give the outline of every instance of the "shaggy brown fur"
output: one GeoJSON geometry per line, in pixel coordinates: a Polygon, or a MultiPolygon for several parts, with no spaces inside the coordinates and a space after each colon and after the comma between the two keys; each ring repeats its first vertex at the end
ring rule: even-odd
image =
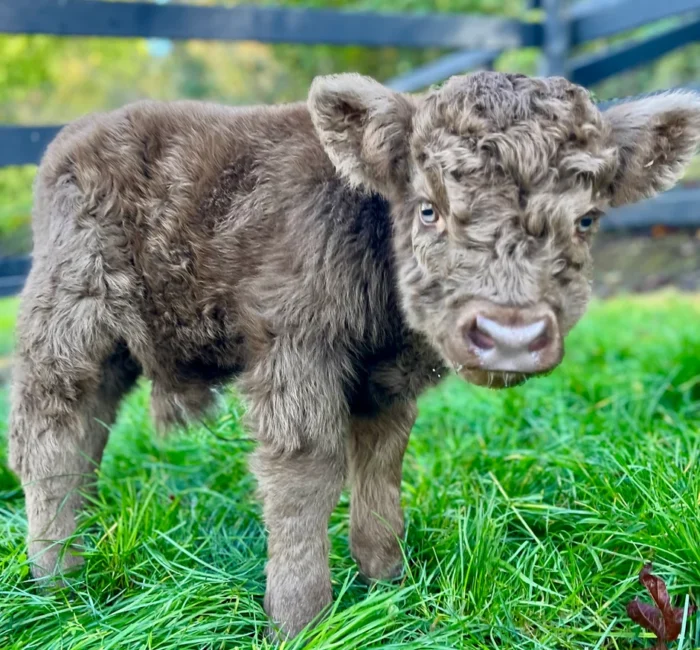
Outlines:
{"type": "MultiPolygon", "coordinates": [[[[367,578],[388,578],[400,571],[403,524],[399,495],[402,458],[414,419],[416,396],[452,365],[469,381],[504,386],[522,379],[528,372],[497,372],[479,359],[465,329],[485,312],[507,330],[542,317],[549,357],[536,357],[538,371],[551,369],[561,359],[561,340],[583,313],[589,297],[589,234],[579,219],[666,189],[675,182],[700,140],[700,100],[691,94],[673,93],[619,106],[601,115],[584,90],[561,79],[533,79],[516,75],[480,73],[456,78],[421,98],[396,94],[371,79],[350,74],[316,79],[307,104],[235,109],[191,102],[135,104],[108,114],[89,116],[64,129],[45,154],[36,182],[33,267],[22,297],[10,430],[11,464],[23,481],[29,525],[29,549],[39,576],[78,562],[70,547],[61,561],[57,542],[73,536],[81,490],[93,481],[119,401],[141,373],[153,381],[152,410],[160,426],[196,415],[211,402],[211,389],[237,376],[259,446],[252,463],[259,482],[269,536],[266,609],[285,634],[295,635],[331,602],[326,525],[347,476],[352,479],[351,550],[367,578]]],[[[471,332],[487,350],[484,334],[471,332]]]]}

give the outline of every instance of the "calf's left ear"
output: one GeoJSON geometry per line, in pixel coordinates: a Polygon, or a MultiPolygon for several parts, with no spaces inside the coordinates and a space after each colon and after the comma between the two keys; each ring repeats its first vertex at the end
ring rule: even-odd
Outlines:
{"type": "Polygon", "coordinates": [[[409,181],[409,137],[414,106],[413,101],[410,97],[390,90],[369,77],[349,73],[319,77],[314,80],[309,93],[308,104],[313,122],[323,147],[340,175],[353,186],[361,186],[389,197],[400,191],[409,181]]]}
{"type": "Polygon", "coordinates": [[[612,145],[617,148],[619,165],[611,189],[613,206],[619,206],[648,198],[671,188],[679,179],[693,156],[700,142],[700,95],[684,91],[674,91],[613,106],[602,114],[611,129],[612,145]]]}

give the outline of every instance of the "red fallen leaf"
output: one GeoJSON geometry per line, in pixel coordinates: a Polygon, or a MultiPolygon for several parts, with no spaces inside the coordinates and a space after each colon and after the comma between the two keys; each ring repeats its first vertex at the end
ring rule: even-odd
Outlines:
{"type": "Polygon", "coordinates": [[[642,602],[636,598],[629,603],[626,608],[627,613],[631,620],[645,628],[645,629],[654,633],[660,641],[655,647],[659,650],[666,650],[666,645],[664,640],[666,635],[664,619],[659,609],[653,605],[642,602]]]}
{"type": "Polygon", "coordinates": [[[651,573],[651,564],[646,564],[640,572],[639,579],[651,596],[660,611],[665,626],[661,628],[662,634],[656,634],[661,640],[672,641],[676,639],[680,633],[682,622],[683,610],[679,610],[681,615],[680,622],[678,621],[673,607],[664,581],[651,573]]]}
{"type": "MultiPolygon", "coordinates": [[[[648,604],[635,599],[627,605],[628,616],[634,621],[657,636],[659,642],[653,647],[657,650],[666,650],[666,642],[676,640],[680,634],[684,615],[684,608],[673,607],[664,581],[651,573],[652,565],[647,563],[640,572],[639,579],[654,600],[655,605],[648,604]]],[[[696,609],[695,605],[690,605],[688,609],[688,616],[694,613],[696,609]]]]}

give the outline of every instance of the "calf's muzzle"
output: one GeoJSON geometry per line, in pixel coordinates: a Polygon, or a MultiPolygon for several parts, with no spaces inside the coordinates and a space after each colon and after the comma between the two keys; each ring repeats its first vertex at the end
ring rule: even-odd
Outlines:
{"type": "Polygon", "coordinates": [[[555,314],[551,308],[544,303],[526,307],[505,306],[485,301],[471,303],[460,320],[459,331],[464,366],[469,369],[529,375],[546,372],[559,365],[563,352],[562,339],[555,314]]]}

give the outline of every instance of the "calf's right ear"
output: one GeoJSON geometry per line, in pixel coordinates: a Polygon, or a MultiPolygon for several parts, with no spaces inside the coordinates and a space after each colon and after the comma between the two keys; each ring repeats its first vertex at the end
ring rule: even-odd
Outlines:
{"type": "Polygon", "coordinates": [[[369,77],[349,73],[319,77],[314,80],[309,93],[308,105],[315,128],[325,150],[339,174],[353,186],[360,186],[389,197],[401,192],[409,180],[409,138],[414,107],[413,98],[392,91],[369,77]]]}

